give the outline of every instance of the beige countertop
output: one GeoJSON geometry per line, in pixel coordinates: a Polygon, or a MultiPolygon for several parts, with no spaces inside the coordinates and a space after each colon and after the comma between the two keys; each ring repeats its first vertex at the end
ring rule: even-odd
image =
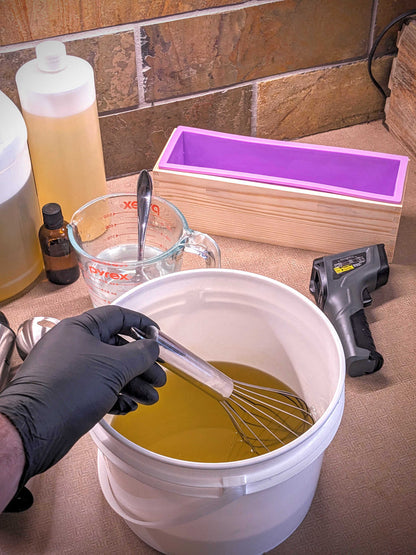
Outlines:
{"type": "MultiPolygon", "coordinates": [[[[405,554],[416,553],[416,315],[416,164],[411,160],[405,200],[394,259],[390,266],[390,277],[387,285],[373,294],[373,304],[366,313],[377,349],[384,355],[385,363],[379,373],[359,378],[346,377],[346,404],[340,429],[325,454],[318,488],[310,510],[303,522],[290,538],[270,552],[277,554],[405,554]]],[[[0,514],[0,554],[81,554],[101,553],[148,554],[156,552],[134,535],[124,522],[106,503],[99,487],[96,466],[96,447],[87,434],[79,441],[65,458],[47,472],[32,479],[29,486],[35,498],[34,506],[22,514],[0,514]]],[[[221,249],[223,267],[250,271],[268,276],[289,285],[311,299],[308,287],[313,259],[326,253],[299,250],[220,237],[215,237],[221,249]]],[[[27,318],[40,315],[61,318],[79,313],[92,307],[82,278],[72,285],[61,287],[51,284],[42,276],[29,292],[1,307],[14,329],[27,318]]],[[[302,139],[307,142],[403,154],[407,154],[379,121],[302,139]]],[[[137,177],[131,176],[109,183],[110,190],[134,190],[137,177]]],[[[12,361],[15,367],[20,363],[16,353],[12,361]]]]}

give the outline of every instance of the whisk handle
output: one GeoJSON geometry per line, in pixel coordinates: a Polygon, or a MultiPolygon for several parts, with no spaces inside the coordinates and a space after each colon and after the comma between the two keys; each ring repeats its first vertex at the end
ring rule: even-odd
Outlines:
{"type": "Polygon", "coordinates": [[[156,340],[160,348],[160,356],[164,361],[172,366],[172,371],[206,392],[218,399],[228,399],[231,395],[234,388],[234,384],[233,380],[219,370],[196,355],[154,326],[149,326],[145,332],[136,328],[131,328],[134,335],[138,338],[148,338],[156,340]]]}

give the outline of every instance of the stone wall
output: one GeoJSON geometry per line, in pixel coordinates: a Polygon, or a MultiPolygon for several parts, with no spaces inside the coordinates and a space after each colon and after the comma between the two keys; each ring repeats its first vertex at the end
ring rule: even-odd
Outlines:
{"type": "MultiPolygon", "coordinates": [[[[292,139],[383,117],[384,101],[367,77],[366,61],[374,36],[396,16],[414,7],[409,0],[248,0],[117,0],[0,0],[0,89],[19,105],[14,79],[17,68],[35,56],[34,47],[39,40],[56,37],[66,42],[67,52],[87,59],[94,67],[107,177],[111,178],[136,172],[143,168],[152,168],[174,127],[186,125],[234,133],[278,139],[292,139]]],[[[396,28],[380,45],[374,65],[374,74],[385,86],[388,81],[395,43],[396,28]]]]}

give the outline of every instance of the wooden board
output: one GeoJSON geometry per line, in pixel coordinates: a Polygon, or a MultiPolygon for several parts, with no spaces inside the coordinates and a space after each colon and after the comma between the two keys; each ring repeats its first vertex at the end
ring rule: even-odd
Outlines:
{"type": "Polygon", "coordinates": [[[412,155],[416,156],[416,40],[416,21],[414,20],[404,27],[399,36],[398,43],[398,53],[396,58],[394,59],[389,83],[391,94],[387,100],[385,109],[386,119],[386,124],[391,132],[409,151],[412,155]]]}

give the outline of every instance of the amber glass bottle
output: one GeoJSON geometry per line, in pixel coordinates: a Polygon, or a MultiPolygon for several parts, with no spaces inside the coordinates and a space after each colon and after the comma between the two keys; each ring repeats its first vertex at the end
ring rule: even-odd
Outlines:
{"type": "Polygon", "coordinates": [[[48,280],[55,284],[66,285],[75,282],[79,276],[79,267],[77,261],[76,254],[70,243],[67,232],[67,223],[63,217],[60,205],[56,203],[48,203],[43,206],[42,211],[43,219],[44,223],[39,230],[39,240],[42,252],[46,273],[48,280]]]}

